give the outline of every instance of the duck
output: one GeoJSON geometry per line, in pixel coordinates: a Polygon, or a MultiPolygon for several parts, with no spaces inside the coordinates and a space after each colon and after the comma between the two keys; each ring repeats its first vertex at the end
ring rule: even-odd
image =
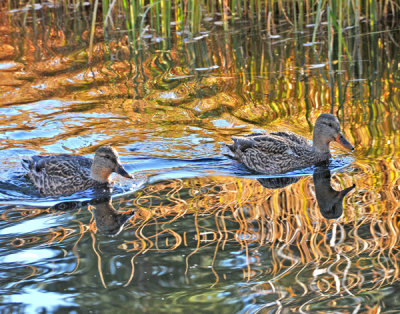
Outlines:
{"type": "Polygon", "coordinates": [[[354,148],[342,134],[339,121],[335,115],[328,113],[322,113],[316,120],[313,133],[313,142],[311,143],[303,136],[290,132],[280,131],[268,133],[257,133],[241,136],[236,136],[232,137],[233,143],[227,145],[230,152],[229,156],[243,164],[249,169],[258,173],[271,174],[281,174],[315,165],[328,164],[331,156],[330,151],[330,143],[336,141],[347,149],[354,150],[354,148]]]}
{"type": "Polygon", "coordinates": [[[78,155],[63,154],[53,155],[36,155],[21,161],[23,168],[27,171],[27,175],[41,195],[47,196],[64,195],[69,195],[92,188],[105,188],[109,186],[110,180],[110,175],[114,172],[124,177],[134,179],[125,169],[121,164],[117,151],[110,146],[100,146],[96,151],[93,159],[78,155]]]}

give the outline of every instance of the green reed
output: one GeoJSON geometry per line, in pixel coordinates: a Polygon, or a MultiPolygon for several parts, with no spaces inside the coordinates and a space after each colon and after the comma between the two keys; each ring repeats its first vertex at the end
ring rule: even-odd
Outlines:
{"type": "MultiPolygon", "coordinates": [[[[194,36],[200,32],[205,16],[211,16],[214,20],[222,19],[226,30],[228,23],[235,23],[235,17],[246,20],[250,23],[269,23],[272,30],[279,21],[283,19],[288,21],[295,29],[302,31],[305,22],[319,25],[318,20],[328,20],[327,12],[329,7],[336,30],[340,36],[341,32],[338,27],[344,28],[358,25],[359,21],[365,18],[371,25],[390,17],[394,20],[399,17],[400,7],[396,0],[379,1],[375,0],[352,0],[348,1],[324,0],[241,0],[220,0],[216,1],[206,0],[112,0],[106,0],[98,1],[94,0],[89,2],[93,17],[97,23],[102,23],[105,30],[114,30],[123,27],[127,33],[132,44],[136,46],[136,41],[140,40],[143,29],[137,19],[143,19],[145,28],[149,26],[156,36],[171,37],[171,22],[175,24],[177,29],[189,31],[189,35],[194,36]],[[125,27],[121,22],[121,15],[125,21],[125,27]],[[92,11],[101,11],[99,14],[92,11]]],[[[56,5],[62,5],[66,11],[77,10],[84,7],[84,0],[55,0],[56,5]]],[[[18,0],[8,0],[8,7],[11,9],[23,7],[26,3],[18,0]]],[[[42,2],[38,0],[31,0],[31,5],[42,2]]],[[[90,31],[95,32],[92,26],[90,31]]],[[[344,42],[339,39],[340,45],[344,42]]]]}
{"type": "MultiPolygon", "coordinates": [[[[195,38],[203,30],[209,30],[209,22],[223,25],[224,30],[233,30],[236,25],[242,26],[245,19],[246,27],[256,29],[266,35],[247,43],[247,47],[243,47],[243,40],[232,37],[228,31],[221,38],[221,46],[211,48],[208,52],[203,43],[186,44],[187,50],[192,52],[188,61],[194,67],[206,67],[213,64],[210,60],[215,60],[230,53],[225,47],[234,47],[231,60],[235,63],[234,70],[241,81],[236,84],[249,83],[249,96],[254,103],[261,101],[266,92],[270,99],[285,96],[277,91],[268,89],[265,79],[272,84],[289,84],[281,79],[286,74],[274,67],[273,56],[279,55],[282,61],[291,57],[284,48],[279,45],[271,46],[271,38],[286,28],[290,28],[296,38],[295,68],[307,72],[305,64],[320,63],[327,63],[327,69],[320,69],[321,77],[329,88],[331,105],[342,109],[345,101],[346,88],[358,89],[361,96],[366,85],[349,82],[342,73],[351,73],[350,77],[357,78],[372,77],[374,81],[379,81],[375,73],[381,73],[384,66],[396,69],[396,62],[386,65],[382,60],[379,36],[371,36],[371,43],[361,42],[360,35],[364,26],[368,25],[368,32],[376,31],[383,20],[388,26],[398,21],[400,6],[393,0],[382,1],[372,0],[216,0],[91,0],[89,9],[83,0],[59,0],[53,23],[55,28],[65,25],[64,35],[73,34],[74,44],[79,50],[88,42],[81,37],[90,29],[88,58],[93,62],[96,41],[104,35],[104,41],[124,42],[128,41],[130,52],[144,51],[143,34],[162,40],[161,44],[154,45],[155,49],[169,50],[167,42],[174,41],[181,47],[187,38],[195,38]],[[308,28],[312,33],[312,51],[311,55],[305,51],[300,40],[308,28]],[[361,61],[367,44],[370,48],[368,59],[375,60],[368,69],[370,76],[366,74],[361,61]],[[326,34],[327,40],[323,45],[316,45],[317,35],[322,32],[326,34]],[[98,34],[99,26],[103,28],[104,34],[98,34]],[[307,24],[314,24],[313,28],[306,27],[307,24]],[[288,27],[281,27],[284,21],[288,27]],[[304,62],[305,55],[310,58],[304,62]]],[[[24,10],[19,15],[24,26],[30,21],[25,16],[43,20],[44,11],[24,10]]],[[[33,23],[35,42],[44,45],[49,44],[39,38],[41,30],[45,30],[42,23],[33,23]]],[[[372,105],[376,96],[380,95],[382,87],[378,84],[368,86],[372,105]]],[[[24,5],[22,1],[8,0],[8,9],[22,8],[24,5]]],[[[27,5],[32,6],[40,0],[30,0],[27,5]]],[[[300,85],[295,89],[299,95],[303,92],[300,85]]]]}
{"type": "Polygon", "coordinates": [[[171,34],[170,29],[171,31],[171,2],[168,0],[163,0],[162,2],[161,0],[162,12],[162,22],[163,20],[162,27],[162,36],[168,38],[169,38],[171,34]]]}

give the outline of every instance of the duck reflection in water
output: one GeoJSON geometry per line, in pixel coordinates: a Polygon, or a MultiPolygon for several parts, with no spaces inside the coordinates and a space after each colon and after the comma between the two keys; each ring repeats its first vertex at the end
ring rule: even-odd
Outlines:
{"type": "Polygon", "coordinates": [[[314,169],[313,178],[315,189],[316,199],[322,215],[327,219],[336,219],[342,216],[343,210],[343,199],[349,192],[355,188],[355,184],[349,187],[340,191],[337,191],[332,188],[330,183],[331,181],[331,175],[330,170],[326,167],[323,167],[314,169]]]}
{"type": "Polygon", "coordinates": [[[135,215],[135,211],[124,212],[120,212],[115,209],[112,204],[112,200],[110,196],[99,197],[90,201],[82,202],[76,202],[74,201],[58,203],[52,207],[55,210],[71,210],[78,209],[84,206],[90,205],[94,207],[93,212],[96,225],[99,232],[108,236],[115,236],[119,234],[128,220],[135,215]]]}
{"type": "MultiPolygon", "coordinates": [[[[334,190],[331,185],[331,173],[328,167],[317,167],[313,173],[313,179],[315,187],[315,193],[317,201],[321,214],[327,219],[337,219],[343,214],[343,199],[350,191],[354,189],[355,185],[352,186],[340,191],[334,190]]],[[[260,178],[258,180],[263,187],[271,189],[276,189],[285,187],[298,181],[301,177],[279,177],[277,178],[260,178]]]]}
{"type": "Polygon", "coordinates": [[[115,236],[119,234],[122,230],[124,226],[129,219],[134,216],[135,212],[134,211],[124,212],[120,212],[115,209],[112,204],[110,197],[103,197],[105,198],[93,199],[90,203],[94,208],[93,212],[96,225],[98,230],[102,233],[109,236],[115,236]]]}

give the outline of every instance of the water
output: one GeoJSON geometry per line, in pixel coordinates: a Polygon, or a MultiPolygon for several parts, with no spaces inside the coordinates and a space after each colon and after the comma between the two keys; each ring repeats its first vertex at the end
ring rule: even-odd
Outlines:
{"type": "MultiPolygon", "coordinates": [[[[399,279],[399,134],[400,116],[398,56],[399,27],[382,24],[372,31],[366,24],[345,31],[344,36],[353,58],[353,66],[346,58],[333,74],[329,70],[326,32],[322,32],[312,44],[312,27],[297,33],[285,25],[278,29],[279,36],[268,36],[265,29],[242,23],[226,32],[218,23],[206,24],[202,35],[184,42],[176,34],[169,40],[143,35],[142,47],[132,56],[123,40],[107,45],[99,38],[94,63],[89,67],[83,50],[86,46],[84,27],[75,19],[66,22],[57,10],[49,12],[61,22],[39,24],[39,33],[32,24],[32,11],[22,25],[24,10],[8,12],[3,6],[1,13],[0,60],[0,279],[1,309],[7,311],[36,312],[86,311],[184,312],[195,310],[214,312],[363,312],[372,309],[396,312],[400,305],[394,296],[400,292],[399,279]],[[330,170],[312,167],[281,176],[268,176],[253,173],[223,154],[231,136],[264,130],[290,130],[311,138],[312,126],[319,113],[331,111],[338,112],[345,135],[356,148],[352,153],[335,146],[330,170]],[[61,197],[43,197],[36,192],[20,165],[22,159],[35,154],[76,153],[92,157],[97,147],[108,143],[118,150],[125,168],[136,177],[133,181],[115,176],[113,194],[98,199],[89,191],[61,197]],[[339,193],[353,186],[345,195],[339,193]]],[[[44,9],[38,5],[36,12],[45,19],[44,9]]]]}

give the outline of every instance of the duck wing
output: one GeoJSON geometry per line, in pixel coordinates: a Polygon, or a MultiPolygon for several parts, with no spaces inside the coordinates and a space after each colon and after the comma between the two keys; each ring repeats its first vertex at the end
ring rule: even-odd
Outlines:
{"type": "Polygon", "coordinates": [[[90,177],[92,160],[86,157],[63,154],[64,155],[42,156],[34,156],[30,159],[24,160],[22,162],[23,167],[28,171],[27,174],[41,194],[48,195],[71,194],[80,190],[84,190],[94,185],[94,181],[90,177]]]}
{"type": "Polygon", "coordinates": [[[69,177],[81,175],[88,176],[90,175],[90,169],[92,164],[92,160],[88,158],[80,156],[64,154],[59,155],[47,156],[33,156],[31,162],[29,166],[31,172],[43,174],[44,173],[48,176],[69,177]]]}
{"type": "Polygon", "coordinates": [[[282,153],[289,148],[285,141],[278,138],[269,134],[254,133],[249,135],[235,137],[231,137],[234,143],[228,146],[233,153],[237,153],[241,152],[243,153],[250,148],[252,148],[266,152],[277,153],[282,153]]]}
{"type": "Polygon", "coordinates": [[[279,137],[286,141],[290,143],[294,146],[298,145],[302,146],[306,146],[306,147],[310,146],[310,144],[308,140],[304,137],[300,135],[290,132],[276,131],[278,132],[274,132],[270,133],[271,135],[275,137],[279,137]]]}
{"type": "Polygon", "coordinates": [[[259,172],[271,174],[283,173],[300,167],[308,161],[306,157],[311,149],[311,145],[304,139],[304,141],[285,132],[275,132],[270,134],[255,135],[240,137],[233,137],[234,144],[228,146],[234,154],[234,158],[241,162],[250,169],[259,172]]]}
{"type": "Polygon", "coordinates": [[[244,152],[249,148],[253,148],[260,151],[265,153],[276,154],[280,154],[286,152],[290,148],[288,144],[284,139],[277,137],[272,134],[260,134],[253,134],[243,137],[234,137],[232,138],[234,142],[234,146],[241,151],[244,152]]]}
{"type": "Polygon", "coordinates": [[[270,134],[252,134],[247,136],[237,137],[232,137],[233,144],[227,146],[233,153],[233,158],[245,164],[249,169],[264,172],[260,170],[260,165],[266,163],[268,159],[273,158],[273,156],[277,156],[282,155],[291,149],[285,141],[278,137],[271,136],[270,134]]]}

